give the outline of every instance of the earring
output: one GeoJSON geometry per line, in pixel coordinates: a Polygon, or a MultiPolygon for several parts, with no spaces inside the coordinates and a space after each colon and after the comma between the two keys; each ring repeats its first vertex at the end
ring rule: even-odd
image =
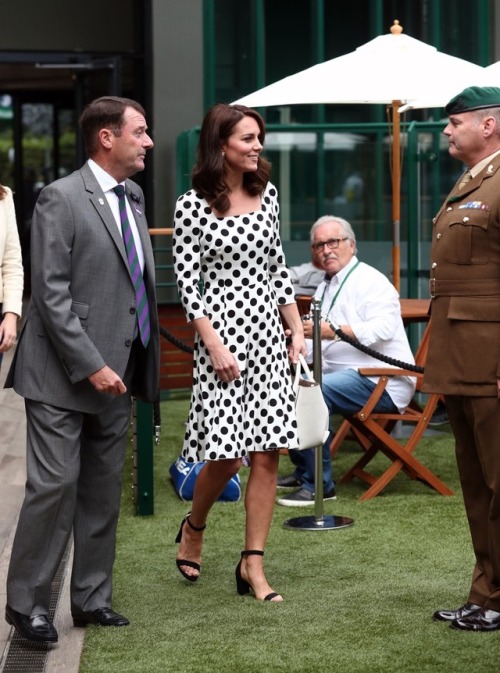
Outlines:
{"type": "Polygon", "coordinates": [[[222,158],[225,158],[225,152],[223,151],[221,152],[222,158]]]}

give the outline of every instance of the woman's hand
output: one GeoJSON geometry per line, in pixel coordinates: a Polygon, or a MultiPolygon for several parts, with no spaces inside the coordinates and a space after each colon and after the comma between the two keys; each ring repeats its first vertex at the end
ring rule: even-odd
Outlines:
{"type": "Polygon", "coordinates": [[[17,324],[18,316],[13,313],[9,312],[4,314],[4,318],[0,324],[0,352],[6,352],[15,345],[17,334],[17,324]]]}
{"type": "Polygon", "coordinates": [[[220,379],[225,382],[230,382],[241,377],[239,367],[233,355],[223,343],[218,333],[214,328],[208,317],[203,317],[194,320],[192,324],[198,333],[206,348],[209,354],[211,363],[214,370],[220,379]]]}
{"type": "Polygon", "coordinates": [[[240,371],[237,363],[234,357],[226,347],[222,346],[210,352],[210,358],[212,366],[220,379],[225,382],[230,382],[240,378],[240,371]]]}
{"type": "Polygon", "coordinates": [[[290,329],[285,330],[285,335],[287,338],[287,348],[289,360],[294,364],[297,364],[298,360],[299,354],[302,354],[305,358],[307,355],[307,348],[305,342],[303,333],[300,331],[292,334],[290,329]]]}

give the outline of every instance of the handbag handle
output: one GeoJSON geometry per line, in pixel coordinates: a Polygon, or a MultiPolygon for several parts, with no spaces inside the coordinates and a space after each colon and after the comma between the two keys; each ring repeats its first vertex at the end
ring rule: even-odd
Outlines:
{"type": "Polygon", "coordinates": [[[305,359],[302,354],[299,354],[298,362],[295,367],[295,375],[293,383],[293,389],[295,394],[297,393],[302,372],[304,373],[305,379],[311,383],[316,383],[308,365],[305,359]]]}

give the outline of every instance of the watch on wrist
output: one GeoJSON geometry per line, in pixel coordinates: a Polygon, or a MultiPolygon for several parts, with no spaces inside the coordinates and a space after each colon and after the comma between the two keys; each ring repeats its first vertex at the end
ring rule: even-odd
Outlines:
{"type": "Polygon", "coordinates": [[[339,326],[329,321],[329,326],[333,334],[332,340],[335,342],[341,340],[341,338],[336,332],[339,328],[339,326]]]}

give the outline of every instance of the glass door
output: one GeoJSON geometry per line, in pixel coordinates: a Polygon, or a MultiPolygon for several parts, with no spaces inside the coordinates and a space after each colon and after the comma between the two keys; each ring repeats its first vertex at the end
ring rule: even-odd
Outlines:
{"type": "Polygon", "coordinates": [[[0,94],[0,181],[13,189],[18,227],[21,241],[26,277],[26,285],[29,290],[30,249],[29,245],[31,221],[36,200],[41,189],[48,183],[73,171],[76,166],[76,125],[75,112],[72,102],[72,96],[60,96],[52,97],[15,93],[11,94],[0,94]]]}
{"type": "Polygon", "coordinates": [[[53,181],[70,173],[83,164],[85,158],[78,126],[79,117],[86,103],[94,98],[104,95],[120,95],[122,72],[120,56],[111,56],[101,59],[94,58],[90,55],[79,55],[78,63],[67,55],[55,54],[22,54],[17,56],[17,61],[5,65],[7,56],[0,52],[0,66],[10,76],[3,79],[6,88],[2,91],[0,78],[0,181],[13,189],[17,219],[23,253],[26,286],[28,291],[30,287],[30,231],[33,212],[38,195],[43,187],[53,181]]]}

